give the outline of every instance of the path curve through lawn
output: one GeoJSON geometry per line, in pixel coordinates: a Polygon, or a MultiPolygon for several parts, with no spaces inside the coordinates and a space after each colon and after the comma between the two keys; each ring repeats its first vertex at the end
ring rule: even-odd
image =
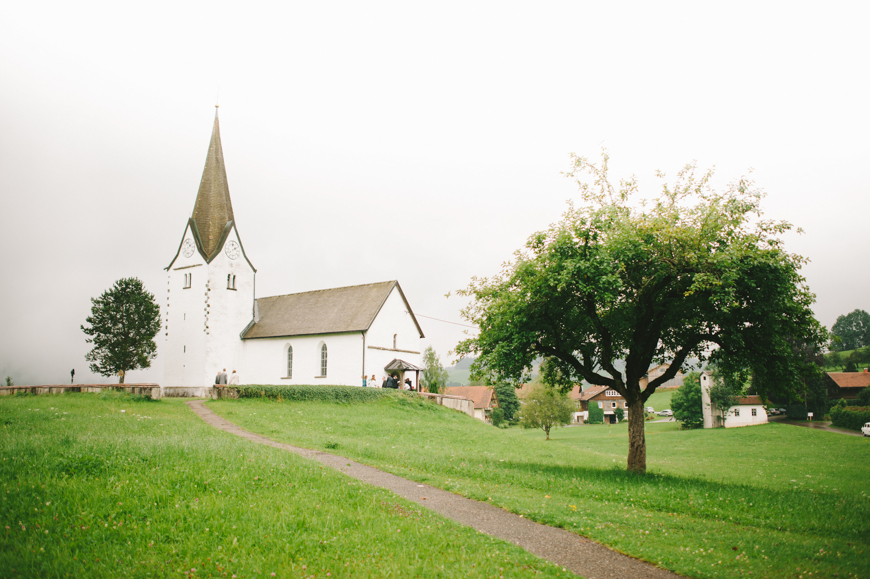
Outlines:
{"type": "Polygon", "coordinates": [[[430,486],[396,476],[342,457],[323,452],[291,446],[248,431],[230,422],[208,409],[200,399],[185,403],[208,424],[251,441],[292,452],[317,461],[358,480],[390,491],[455,521],[487,534],[515,544],[535,555],[589,579],[613,579],[617,578],[650,579],[678,578],[676,574],[622,554],[568,531],[536,523],[489,504],[473,500],[430,486]]]}

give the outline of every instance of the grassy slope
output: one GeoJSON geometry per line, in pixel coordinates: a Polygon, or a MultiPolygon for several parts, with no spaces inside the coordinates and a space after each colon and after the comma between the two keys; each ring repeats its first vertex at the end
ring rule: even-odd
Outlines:
{"type": "Polygon", "coordinates": [[[206,425],[180,401],[138,402],[126,396],[70,395],[0,398],[0,577],[273,577],[400,577],[413,576],[428,577],[563,577],[567,574],[515,547],[452,523],[390,493],[370,487],[290,453],[250,443],[206,425]]]}
{"type": "Polygon", "coordinates": [[[246,428],[306,447],[327,449],[395,473],[491,503],[542,522],[567,528],[623,551],[693,577],[793,577],[806,572],[824,576],[870,575],[870,504],[866,483],[870,447],[863,439],[776,424],[731,430],[680,431],[675,423],[647,425],[649,476],[635,476],[623,472],[628,440],[625,425],[576,427],[556,430],[548,443],[540,431],[499,430],[435,405],[389,400],[354,407],[320,403],[280,403],[250,400],[210,402],[211,408],[246,428]]]}
{"type": "Polygon", "coordinates": [[[645,404],[645,407],[651,406],[658,412],[665,409],[670,409],[670,402],[673,395],[678,389],[669,389],[667,390],[657,390],[648,400],[645,404]]]}

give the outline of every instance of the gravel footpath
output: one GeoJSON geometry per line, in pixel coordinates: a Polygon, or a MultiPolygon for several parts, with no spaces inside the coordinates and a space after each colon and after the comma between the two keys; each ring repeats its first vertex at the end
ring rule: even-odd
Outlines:
{"type": "Polygon", "coordinates": [[[671,572],[622,554],[568,531],[536,523],[486,503],[469,499],[428,485],[419,484],[343,457],[281,443],[248,431],[218,416],[205,406],[202,400],[186,401],[188,406],[208,424],[256,443],[286,450],[319,462],[363,482],[389,490],[448,518],[487,534],[515,544],[535,555],[589,579],[629,578],[634,579],[660,579],[681,577],[671,572]]]}

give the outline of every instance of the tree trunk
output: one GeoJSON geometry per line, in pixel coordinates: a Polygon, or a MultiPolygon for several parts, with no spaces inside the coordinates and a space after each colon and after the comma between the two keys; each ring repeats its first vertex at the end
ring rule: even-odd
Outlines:
{"type": "Polygon", "coordinates": [[[119,373],[119,384],[123,384],[125,381],[125,371],[121,370],[119,373]]]}
{"type": "Polygon", "coordinates": [[[627,464],[627,470],[631,472],[646,473],[646,468],[645,426],[644,421],[645,415],[642,401],[638,400],[633,403],[629,401],[629,448],[627,464]]]}

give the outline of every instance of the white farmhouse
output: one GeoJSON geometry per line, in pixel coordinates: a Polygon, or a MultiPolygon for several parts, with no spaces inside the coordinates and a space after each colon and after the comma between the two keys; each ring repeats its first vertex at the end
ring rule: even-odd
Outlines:
{"type": "MultiPolygon", "coordinates": [[[[766,410],[759,397],[754,395],[737,398],[737,403],[724,413],[725,419],[724,424],[725,428],[764,424],[768,422],[766,410]]],[[[701,374],[702,407],[704,422],[704,428],[722,427],[720,415],[717,408],[711,404],[709,392],[713,384],[712,372],[706,371],[701,374]]]]}
{"type": "Polygon", "coordinates": [[[163,387],[202,387],[214,384],[216,375],[221,369],[236,370],[242,384],[321,384],[362,386],[362,376],[377,376],[378,386],[385,373],[395,371],[402,379],[407,370],[414,385],[418,384],[421,359],[419,341],[424,335],[398,282],[393,281],[262,298],[255,297],[256,270],[245,251],[233,215],[216,112],[210,146],[192,215],[188,220],[177,251],[168,267],[166,302],[163,307],[165,339],[161,352],[165,365],[163,387]]]}

